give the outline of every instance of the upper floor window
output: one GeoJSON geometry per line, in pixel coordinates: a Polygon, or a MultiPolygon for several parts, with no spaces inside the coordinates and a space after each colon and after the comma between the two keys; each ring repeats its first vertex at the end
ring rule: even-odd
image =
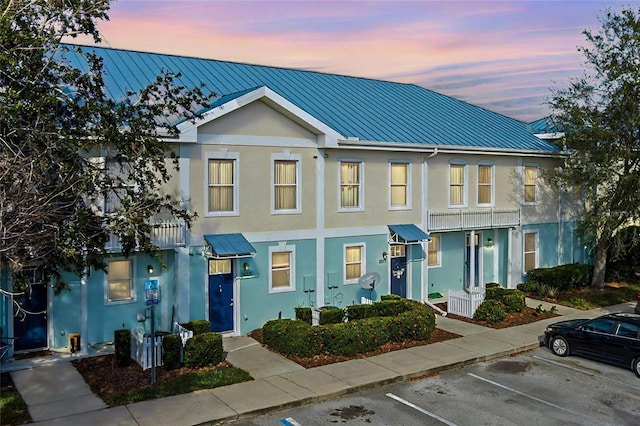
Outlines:
{"type": "Polygon", "coordinates": [[[463,164],[450,164],[450,168],[449,185],[450,185],[449,202],[450,206],[462,206],[466,205],[466,188],[465,184],[466,172],[466,166],[463,164]]]}
{"type": "Polygon", "coordinates": [[[347,210],[362,209],[362,162],[352,161],[340,161],[340,209],[347,210]]]}
{"type": "Polygon", "coordinates": [[[493,205],[493,169],[494,169],[492,165],[478,165],[478,184],[477,197],[478,195],[477,204],[480,205],[493,205]]]}
{"type": "Polygon", "coordinates": [[[524,234],[524,247],[523,251],[524,265],[524,272],[526,273],[529,271],[538,267],[538,236],[537,232],[528,232],[524,234]]]}
{"type": "Polygon", "coordinates": [[[537,167],[533,166],[524,166],[524,203],[535,203],[537,200],[537,167]]]}
{"type": "Polygon", "coordinates": [[[409,196],[409,173],[410,165],[407,163],[392,162],[390,165],[390,208],[405,208],[410,207],[409,196]]]}
{"type": "Polygon", "coordinates": [[[583,186],[577,185],[571,187],[571,201],[574,203],[581,203],[583,198],[582,187],[583,186]]]}
{"type": "Polygon", "coordinates": [[[428,243],[428,266],[440,266],[440,235],[430,235],[431,239],[428,243]]]}
{"type": "Polygon", "coordinates": [[[364,245],[349,245],[344,247],[344,275],[346,283],[356,283],[359,278],[363,275],[364,267],[364,245]]]}
{"type": "Polygon", "coordinates": [[[117,212],[122,206],[123,203],[128,197],[131,201],[135,196],[136,186],[129,181],[129,176],[131,172],[131,165],[126,162],[119,162],[112,158],[106,158],[104,163],[105,167],[105,172],[110,180],[110,186],[104,195],[104,213],[108,214],[117,212]]]}
{"type": "Polygon", "coordinates": [[[234,213],[237,211],[237,199],[236,159],[219,159],[213,158],[208,160],[208,213],[212,215],[234,213]]]}
{"type": "Polygon", "coordinates": [[[295,266],[294,262],[295,256],[295,250],[293,246],[279,246],[270,248],[270,292],[278,292],[295,290],[295,283],[294,279],[295,275],[295,266]]]}
{"type": "Polygon", "coordinates": [[[299,161],[296,159],[283,160],[277,159],[273,163],[273,208],[274,212],[296,212],[300,210],[299,201],[299,161]]]}
{"type": "Polygon", "coordinates": [[[108,263],[107,276],[107,302],[114,302],[129,301],[134,299],[133,292],[133,276],[132,271],[133,269],[132,260],[128,259],[123,260],[113,260],[108,263]]]}

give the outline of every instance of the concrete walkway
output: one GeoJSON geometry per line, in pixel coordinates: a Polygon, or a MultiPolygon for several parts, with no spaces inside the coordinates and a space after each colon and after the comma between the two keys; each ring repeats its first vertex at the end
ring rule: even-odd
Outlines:
{"type": "MultiPolygon", "coordinates": [[[[314,368],[306,369],[264,348],[257,341],[245,336],[224,338],[223,342],[228,361],[250,373],[255,380],[219,388],[204,390],[107,409],[101,401],[91,393],[78,372],[67,362],[34,368],[29,368],[11,373],[17,388],[22,395],[36,424],[43,425],[192,425],[227,421],[296,406],[413,378],[538,347],[540,338],[547,324],[561,320],[557,317],[530,324],[503,329],[491,329],[445,317],[437,317],[437,327],[463,336],[455,339],[388,353],[363,359],[357,359],[314,368]]],[[[584,311],[560,307],[558,312],[567,318],[591,318],[609,312],[633,312],[635,302],[596,310],[584,311]]],[[[535,308],[542,302],[527,299],[528,306],[535,308]]],[[[543,304],[544,310],[552,308],[543,304]]]]}

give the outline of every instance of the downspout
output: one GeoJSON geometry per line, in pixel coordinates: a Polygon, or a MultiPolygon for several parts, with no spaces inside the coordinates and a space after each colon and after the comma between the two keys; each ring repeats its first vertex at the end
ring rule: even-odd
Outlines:
{"type": "MultiPolygon", "coordinates": [[[[325,208],[324,204],[325,184],[325,158],[329,156],[324,149],[319,149],[317,154],[316,187],[316,290],[316,309],[325,305],[325,258],[325,208]]],[[[335,300],[331,300],[329,305],[333,304],[335,300]]]]}
{"type": "MultiPolygon", "coordinates": [[[[434,157],[438,154],[438,147],[435,147],[433,152],[425,157],[423,153],[422,163],[423,167],[422,180],[421,221],[422,221],[423,228],[429,232],[428,224],[428,216],[429,196],[428,185],[429,181],[428,176],[428,160],[434,157]]],[[[426,261],[423,267],[422,279],[421,286],[422,290],[421,299],[428,303],[429,285],[428,249],[428,241],[427,244],[427,256],[425,256],[426,261]]]]}

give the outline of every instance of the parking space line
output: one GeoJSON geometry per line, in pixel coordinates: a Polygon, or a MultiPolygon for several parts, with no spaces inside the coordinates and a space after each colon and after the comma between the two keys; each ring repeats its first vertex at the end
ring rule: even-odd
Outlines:
{"type": "Polygon", "coordinates": [[[570,366],[564,364],[559,362],[543,358],[536,356],[531,356],[532,358],[561,367],[574,371],[582,373],[589,376],[596,377],[599,379],[603,379],[616,384],[621,385],[635,389],[640,390],[640,387],[616,380],[603,375],[598,375],[590,371],[570,366]]]}
{"type": "Polygon", "coordinates": [[[302,425],[293,419],[294,418],[289,417],[288,418],[280,419],[280,423],[281,423],[285,426],[300,426],[302,425]]]}
{"type": "Polygon", "coordinates": [[[447,420],[414,404],[395,395],[391,393],[387,393],[386,396],[395,400],[418,411],[435,419],[449,426],[458,426],[454,423],[450,422],[447,420]]]}
{"type": "Polygon", "coordinates": [[[604,422],[596,418],[587,415],[555,404],[517,390],[488,379],[478,376],[472,373],[467,373],[468,375],[477,379],[501,388],[549,406],[576,416],[578,416],[603,425],[611,425],[610,423],[604,422]]]}

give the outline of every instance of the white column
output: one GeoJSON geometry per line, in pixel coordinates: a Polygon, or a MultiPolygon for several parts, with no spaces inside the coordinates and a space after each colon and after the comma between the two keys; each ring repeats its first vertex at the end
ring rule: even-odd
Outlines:
{"type": "MultiPolygon", "coordinates": [[[[316,307],[321,307],[325,305],[325,232],[324,228],[325,224],[325,207],[324,203],[325,185],[325,160],[326,150],[318,150],[316,165],[316,203],[317,207],[316,214],[316,286],[315,290],[316,298],[316,307]]],[[[329,304],[330,306],[335,302],[332,300],[329,304]]]]}
{"type": "Polygon", "coordinates": [[[512,288],[513,263],[512,261],[513,255],[513,235],[514,229],[509,227],[507,235],[507,282],[506,284],[507,288],[512,288]]]}
{"type": "Polygon", "coordinates": [[[88,268],[84,269],[80,282],[81,292],[81,327],[80,336],[81,334],[80,350],[81,354],[86,354],[88,350],[88,338],[89,340],[88,331],[88,295],[87,286],[88,268]]]}
{"type": "Polygon", "coordinates": [[[493,229],[493,249],[492,247],[493,254],[493,282],[499,283],[500,254],[499,233],[499,229],[493,229]]]}
{"type": "Polygon", "coordinates": [[[472,291],[475,289],[475,235],[476,235],[474,230],[471,230],[469,241],[469,250],[470,254],[469,255],[469,290],[472,291]]]}

